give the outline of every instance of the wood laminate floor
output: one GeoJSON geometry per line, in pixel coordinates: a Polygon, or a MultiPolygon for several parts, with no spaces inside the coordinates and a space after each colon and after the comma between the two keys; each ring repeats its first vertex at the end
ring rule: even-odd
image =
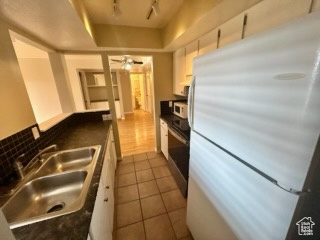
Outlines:
{"type": "Polygon", "coordinates": [[[125,115],[125,120],[118,120],[118,123],[120,142],[122,154],[124,156],[126,156],[146,152],[154,151],[155,147],[155,131],[153,119],[152,114],[149,113],[142,110],[135,110],[134,113],[128,114],[125,115]]]}

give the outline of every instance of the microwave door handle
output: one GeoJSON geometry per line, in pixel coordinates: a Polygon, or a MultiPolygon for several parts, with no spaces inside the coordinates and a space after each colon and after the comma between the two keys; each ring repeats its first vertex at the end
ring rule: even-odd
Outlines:
{"type": "Polygon", "coordinates": [[[168,129],[168,130],[170,133],[171,134],[178,140],[184,144],[187,145],[188,143],[188,141],[187,141],[181,137],[179,135],[169,128],[168,129]]]}

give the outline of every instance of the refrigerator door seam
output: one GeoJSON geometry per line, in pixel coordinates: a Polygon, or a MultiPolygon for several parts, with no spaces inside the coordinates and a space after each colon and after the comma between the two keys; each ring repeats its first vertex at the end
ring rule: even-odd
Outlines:
{"type": "Polygon", "coordinates": [[[283,185],[279,183],[278,182],[277,180],[271,177],[267,174],[261,171],[247,162],[229,151],[211,140],[206,137],[200,133],[193,129],[190,131],[192,131],[209,142],[217,147],[243,164],[267,180],[283,190],[288,192],[292,194],[300,196],[310,192],[310,190],[304,191],[300,191],[283,185]]]}

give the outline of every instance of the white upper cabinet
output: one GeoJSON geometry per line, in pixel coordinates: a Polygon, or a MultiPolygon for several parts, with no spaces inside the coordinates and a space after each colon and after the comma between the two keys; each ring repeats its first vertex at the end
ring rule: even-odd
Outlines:
{"type": "Polygon", "coordinates": [[[186,46],[186,70],[185,75],[188,76],[192,76],[193,72],[193,58],[197,57],[198,55],[198,40],[192,42],[186,46]]]}
{"type": "Polygon", "coordinates": [[[204,54],[210,51],[217,49],[218,33],[218,29],[215,29],[202,36],[199,40],[199,56],[204,54]]]}
{"type": "Polygon", "coordinates": [[[314,0],[312,8],[312,12],[320,11],[320,0],[314,0]]]}
{"type": "Polygon", "coordinates": [[[287,22],[291,20],[302,16],[307,14],[310,10],[312,0],[265,0],[254,6],[247,11],[247,24],[245,29],[244,36],[247,37],[256,33],[261,32],[273,27],[287,22]]]}
{"type": "Polygon", "coordinates": [[[186,64],[185,55],[185,48],[181,48],[177,50],[176,50],[173,55],[173,69],[174,73],[173,86],[173,93],[176,95],[185,96],[183,83],[184,83],[186,78],[185,69],[185,62],[186,64]]]}
{"type": "Polygon", "coordinates": [[[183,48],[178,49],[174,54],[174,78],[173,89],[175,95],[186,96],[186,93],[184,92],[185,86],[189,85],[193,75],[193,59],[208,52],[232,43],[252,35],[269,29],[278,25],[284,24],[289,21],[303,16],[310,12],[320,11],[320,0],[263,0],[249,9],[231,19],[215,29],[204,35],[200,38],[192,42],[183,48]],[[243,23],[246,17],[246,24],[243,23]],[[218,38],[218,33],[220,30],[220,35],[218,38]]]}
{"type": "Polygon", "coordinates": [[[219,48],[231,43],[235,42],[242,39],[243,25],[244,17],[244,13],[241,14],[233,18],[222,25],[220,27],[220,33],[219,48]]]}

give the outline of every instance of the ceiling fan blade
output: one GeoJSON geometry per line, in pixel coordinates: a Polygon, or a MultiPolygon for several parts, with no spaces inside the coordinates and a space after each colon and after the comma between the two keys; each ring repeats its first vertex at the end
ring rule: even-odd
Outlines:
{"type": "Polygon", "coordinates": [[[143,64],[143,62],[141,61],[137,61],[133,60],[133,64],[143,64]]]}
{"type": "Polygon", "coordinates": [[[122,60],[112,59],[110,60],[113,61],[121,63],[124,62],[122,60]]]}

